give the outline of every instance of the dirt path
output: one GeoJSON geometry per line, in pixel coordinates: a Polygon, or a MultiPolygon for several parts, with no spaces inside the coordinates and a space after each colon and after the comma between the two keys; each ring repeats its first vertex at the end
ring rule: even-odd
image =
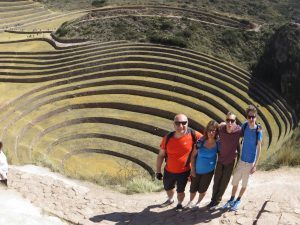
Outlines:
{"type": "MultiPolygon", "coordinates": [[[[182,212],[176,212],[173,208],[175,205],[160,209],[159,205],[166,200],[165,193],[138,194],[129,196],[99,187],[90,183],[71,180],[57,174],[52,173],[42,168],[31,166],[24,167],[12,167],[10,170],[10,178],[9,185],[11,189],[15,189],[34,204],[50,214],[55,215],[74,224],[85,224],[89,225],[106,224],[131,224],[142,225],[151,224],[155,225],[164,224],[208,224],[212,225],[219,224],[249,224],[258,225],[265,224],[300,225],[300,168],[293,169],[285,168],[269,172],[258,172],[251,177],[250,187],[242,200],[242,204],[238,212],[231,212],[218,209],[214,211],[208,211],[204,206],[209,202],[209,198],[211,194],[211,186],[201,205],[202,207],[196,210],[186,210],[182,212]]],[[[224,195],[223,203],[230,197],[230,187],[224,195]]],[[[187,204],[187,197],[184,203],[187,204]]]]}

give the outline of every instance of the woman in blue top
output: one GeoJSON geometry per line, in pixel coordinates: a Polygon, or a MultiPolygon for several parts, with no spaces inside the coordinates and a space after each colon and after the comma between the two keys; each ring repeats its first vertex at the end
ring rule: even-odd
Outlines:
{"type": "Polygon", "coordinates": [[[207,125],[204,132],[204,136],[199,139],[194,147],[191,158],[191,176],[190,197],[190,201],[187,206],[188,208],[192,208],[199,205],[199,204],[205,195],[213,176],[217,159],[218,149],[219,151],[218,128],[218,124],[215,120],[211,120],[207,125]],[[193,204],[193,200],[196,196],[196,192],[199,192],[199,198],[196,204],[193,204]]]}

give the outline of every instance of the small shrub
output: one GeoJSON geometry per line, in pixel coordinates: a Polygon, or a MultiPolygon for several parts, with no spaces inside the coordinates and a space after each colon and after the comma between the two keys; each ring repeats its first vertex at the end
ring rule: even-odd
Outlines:
{"type": "Polygon", "coordinates": [[[66,36],[66,33],[67,35],[69,31],[67,27],[68,23],[66,22],[65,22],[57,29],[56,34],[58,37],[62,37],[66,36]]]}
{"type": "Polygon", "coordinates": [[[172,25],[171,21],[169,21],[163,20],[161,26],[160,24],[160,29],[165,31],[166,30],[172,30],[173,28],[173,23],[172,25]]]}
{"type": "Polygon", "coordinates": [[[240,41],[242,36],[238,31],[232,30],[225,30],[227,31],[223,32],[223,35],[221,39],[224,44],[228,46],[236,46],[238,45],[240,41]]]}
{"type": "Polygon", "coordinates": [[[47,158],[49,157],[41,154],[38,154],[38,155],[35,161],[35,165],[38,166],[45,167],[49,168],[52,172],[61,172],[61,169],[53,164],[49,158],[47,158]]]}
{"type": "Polygon", "coordinates": [[[154,34],[149,37],[150,42],[160,44],[173,46],[184,47],[182,48],[187,47],[187,43],[185,39],[183,37],[173,36],[163,36],[158,34],[154,34]]]}
{"type": "Polygon", "coordinates": [[[126,192],[127,194],[140,193],[153,192],[157,192],[163,190],[163,187],[162,182],[156,180],[154,181],[147,179],[143,177],[137,177],[130,181],[126,186],[126,192]]]}

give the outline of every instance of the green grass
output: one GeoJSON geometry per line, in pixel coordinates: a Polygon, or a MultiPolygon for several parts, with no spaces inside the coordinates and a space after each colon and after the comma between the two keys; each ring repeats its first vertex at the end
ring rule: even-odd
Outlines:
{"type": "MultiPolygon", "coordinates": [[[[232,99],[236,99],[237,102],[244,107],[246,107],[246,103],[241,100],[238,100],[238,97],[236,97],[233,95],[223,90],[221,90],[219,91],[223,94],[221,95],[227,96],[232,99]]],[[[30,119],[33,118],[36,113],[32,111],[31,115],[26,116],[25,118],[22,118],[23,121],[18,122],[18,126],[16,123],[14,127],[22,126],[23,122],[27,123],[26,121],[28,120],[32,120],[30,119]]],[[[42,111],[46,112],[46,111],[51,109],[52,105],[49,105],[39,109],[39,111],[36,111],[40,114],[42,111]]],[[[162,80],[156,80],[154,79],[156,83],[168,83],[171,81],[169,80],[164,81],[162,80]]],[[[217,84],[213,85],[205,82],[201,82],[201,83],[211,87],[213,87],[217,84]]],[[[86,100],[80,100],[78,99],[73,101],[76,102],[81,101],[85,102],[88,99],[90,100],[90,97],[88,98],[85,98],[86,100]]],[[[237,90],[236,87],[235,87],[228,84],[227,85],[233,89],[237,90]]],[[[245,93],[240,93],[242,96],[247,97],[247,94],[245,93]]],[[[68,101],[63,101],[65,102],[64,105],[67,105],[71,103],[68,101]]],[[[265,115],[269,115],[268,114],[267,110],[263,109],[265,115]]],[[[173,75],[176,77],[183,76],[174,73],[173,75]]],[[[200,80],[188,78],[191,80],[192,80],[196,82],[200,82],[198,81],[200,80]]],[[[221,78],[217,78],[215,77],[214,79],[221,81],[221,78]]],[[[57,107],[61,104],[59,103],[54,105],[57,107]]],[[[87,63],[85,62],[83,62],[81,67],[87,63]]],[[[87,67],[86,71],[87,71],[92,67],[87,67]]],[[[277,131],[278,129],[277,130],[274,126],[273,131],[277,131]]],[[[196,100],[192,98],[190,99],[194,102],[196,100]]],[[[174,66],[174,67],[179,69],[181,67],[174,66]]],[[[188,86],[186,86],[187,89],[192,89],[188,86]]],[[[207,107],[209,110],[210,108],[209,103],[207,107]]],[[[27,135],[30,136],[30,133],[27,132],[27,135]]],[[[201,77],[206,75],[202,74],[201,73],[201,77]]],[[[214,92],[210,95],[213,97],[214,92]]],[[[218,101],[221,101],[220,97],[219,99],[218,97],[218,101]]],[[[39,98],[39,102],[40,101],[43,99],[39,98]]],[[[86,92],[89,89],[85,89],[86,92]]],[[[167,110],[171,111],[173,110],[169,109],[167,110]]],[[[43,127],[47,127],[47,125],[43,126],[43,127]]],[[[132,87],[128,87],[128,89],[133,87],[131,86],[132,87]]],[[[150,82],[152,79],[149,79],[150,82]]],[[[144,59],[147,57],[143,57],[144,59]]],[[[183,88],[185,85],[184,86],[181,85],[183,88]]],[[[47,97],[48,99],[48,96],[44,96],[47,97]]],[[[28,143],[24,144],[27,145],[28,143]]],[[[97,62],[97,60],[94,61],[97,62]]],[[[176,60],[173,61],[176,62],[176,60]]],[[[89,66],[89,64],[86,65],[89,66]]],[[[224,84],[226,84],[225,81],[224,84]]],[[[206,95],[208,94],[206,93],[205,93],[206,95]]],[[[26,106],[25,110],[27,108],[26,106]]],[[[218,115],[220,115],[219,112],[218,115]]],[[[27,140],[26,137],[25,140],[27,140]]],[[[182,49],[181,52],[183,51],[182,49]]],[[[155,63],[150,63],[153,64],[155,63]]],[[[200,78],[200,73],[199,76],[200,78]]],[[[79,55],[78,53],[77,55],[79,55]]],[[[84,56],[83,54],[82,56],[84,56]]],[[[86,58],[85,56],[84,58],[86,58]]],[[[90,60],[89,62],[91,62],[90,60]]],[[[56,65],[58,65],[57,63],[56,65]]],[[[105,72],[104,70],[103,72],[105,72]]],[[[85,75],[87,75],[86,73],[85,75]]],[[[81,74],[80,76],[82,76],[81,74]]],[[[64,94],[63,92],[62,94],[64,94]]],[[[68,94],[70,94],[69,92],[68,94]]],[[[82,99],[84,99],[83,97],[82,99]]],[[[29,101],[28,103],[30,103],[29,101]]],[[[201,121],[203,121],[202,119],[201,121]]],[[[22,152],[24,152],[23,150],[22,152]]],[[[76,63],[75,64],[76,66],[76,63]]],[[[221,116],[222,118],[222,115],[221,116]]],[[[273,128],[273,125],[272,126],[273,128]]],[[[276,138],[276,135],[275,136],[276,138]]]]}
{"type": "MultiPolygon", "coordinates": [[[[104,171],[98,171],[98,173],[91,175],[87,171],[84,173],[73,171],[70,175],[70,173],[65,174],[69,177],[92,182],[104,187],[118,191],[127,194],[143,193],[154,192],[158,192],[163,190],[163,186],[161,181],[153,180],[149,178],[149,174],[142,170],[132,163],[121,159],[114,159],[119,166],[118,171],[114,174],[104,171]]],[[[36,161],[35,165],[49,168],[53,172],[57,172],[64,173],[61,168],[56,166],[49,158],[41,155],[36,161]]],[[[108,162],[107,167],[111,166],[110,162],[108,162]]],[[[117,168],[111,168],[114,170],[117,168]]]]}
{"type": "Polygon", "coordinates": [[[156,192],[161,191],[163,190],[163,186],[161,181],[159,181],[155,180],[155,181],[147,179],[144,177],[134,177],[126,186],[126,194],[142,193],[149,192],[156,192]]]}
{"type": "Polygon", "coordinates": [[[100,172],[93,176],[88,176],[74,173],[70,176],[73,178],[77,178],[77,179],[90,181],[104,187],[118,191],[127,194],[143,193],[152,192],[157,192],[163,190],[163,186],[161,181],[153,180],[143,171],[139,170],[136,165],[135,165],[130,162],[123,161],[118,159],[120,166],[119,172],[114,175],[106,172],[100,172]]]}
{"type": "Polygon", "coordinates": [[[270,160],[265,161],[261,166],[262,169],[269,170],[278,168],[282,166],[287,166],[296,167],[300,166],[300,129],[299,127],[295,129],[293,134],[291,138],[283,144],[280,150],[275,153],[271,156],[270,160]]]}

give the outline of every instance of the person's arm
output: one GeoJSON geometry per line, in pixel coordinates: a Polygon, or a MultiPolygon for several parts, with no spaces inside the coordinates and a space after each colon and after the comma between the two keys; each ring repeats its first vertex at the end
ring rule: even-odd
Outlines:
{"type": "Polygon", "coordinates": [[[165,151],[164,149],[160,149],[160,150],[157,156],[156,167],[156,175],[157,179],[161,180],[162,176],[161,167],[163,163],[165,156],[165,151]]]}
{"type": "Polygon", "coordinates": [[[195,168],[196,157],[198,152],[196,146],[197,145],[194,145],[193,150],[191,157],[191,175],[192,177],[196,177],[196,166],[195,168]]]}
{"type": "Polygon", "coordinates": [[[222,121],[224,122],[222,122],[218,124],[218,128],[219,128],[226,125],[226,122],[222,121]]]}
{"type": "Polygon", "coordinates": [[[252,168],[250,172],[252,175],[256,170],[256,168],[259,160],[261,149],[261,143],[263,143],[259,140],[257,144],[257,148],[256,146],[257,151],[257,155],[255,163],[254,163],[252,168]]]}

